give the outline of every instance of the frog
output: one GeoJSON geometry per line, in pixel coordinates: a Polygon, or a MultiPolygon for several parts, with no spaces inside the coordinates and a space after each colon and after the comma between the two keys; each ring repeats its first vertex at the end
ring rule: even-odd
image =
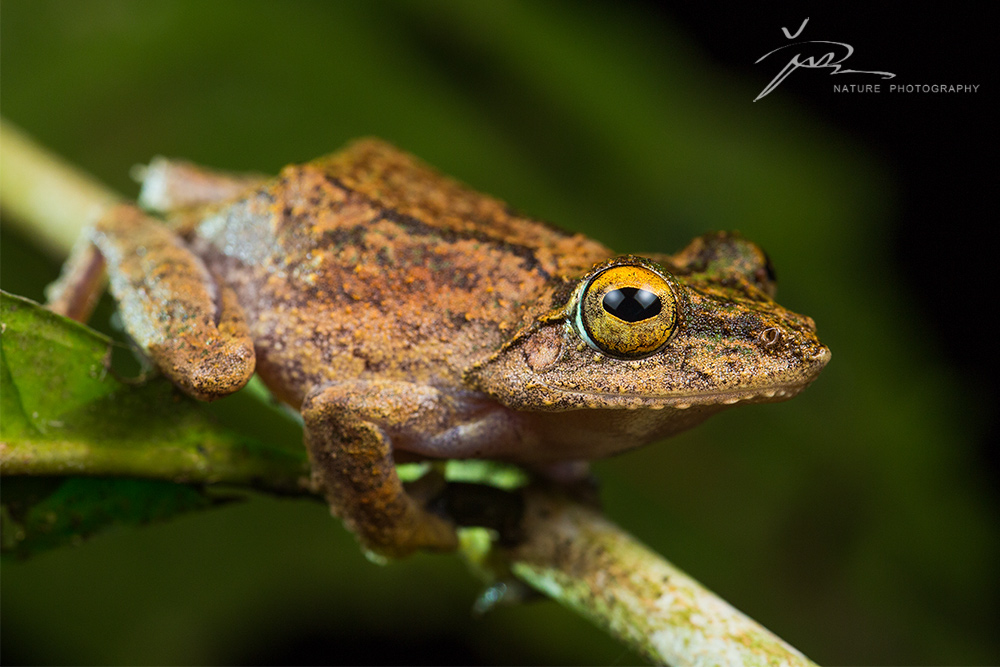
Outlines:
{"type": "Polygon", "coordinates": [[[831,357],[812,320],[775,302],[775,273],[765,251],[736,232],[713,232],[697,237],[678,253],[618,254],[598,241],[521,214],[499,199],[478,192],[380,139],[362,139],[318,160],[286,167],[275,177],[213,170],[182,161],[156,158],[143,170],[137,203],[116,203],[85,231],[48,295],[50,309],[84,322],[107,283],[126,332],[153,364],[184,393],[207,402],[235,393],[256,373],[276,398],[300,414],[315,486],[367,551],[388,558],[457,548],[456,523],[427,497],[400,482],[396,463],[484,458],[514,464],[551,479],[570,480],[585,477],[588,463],[672,436],[731,406],[789,400],[813,382],[831,357]]]}

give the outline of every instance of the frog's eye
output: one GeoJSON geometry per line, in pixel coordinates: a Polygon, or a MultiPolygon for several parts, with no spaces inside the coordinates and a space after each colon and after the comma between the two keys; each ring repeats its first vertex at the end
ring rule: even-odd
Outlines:
{"type": "Polygon", "coordinates": [[[584,287],[579,301],[577,314],[578,328],[589,345],[611,356],[630,359],[640,358],[658,351],[670,338],[676,323],[676,301],[673,291],[665,278],[658,273],[642,266],[622,265],[611,267],[595,275],[584,287]]]}

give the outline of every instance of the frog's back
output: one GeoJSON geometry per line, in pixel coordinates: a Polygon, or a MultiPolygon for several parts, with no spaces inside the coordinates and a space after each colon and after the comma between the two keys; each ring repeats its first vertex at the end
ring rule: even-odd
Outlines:
{"type": "Polygon", "coordinates": [[[385,143],[365,139],[330,157],[284,169],[278,178],[231,205],[206,216],[194,234],[193,245],[220,279],[234,286],[250,322],[257,349],[259,370],[281,396],[295,405],[312,386],[349,377],[372,377],[459,386],[462,369],[498,348],[525,317],[525,311],[552,278],[578,275],[610,255],[608,248],[588,239],[515,214],[502,202],[466,188],[385,143]]]}

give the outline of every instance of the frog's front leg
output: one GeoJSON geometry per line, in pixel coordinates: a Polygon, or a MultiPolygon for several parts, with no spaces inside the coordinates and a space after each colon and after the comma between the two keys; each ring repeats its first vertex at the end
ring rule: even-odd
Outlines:
{"type": "Polygon", "coordinates": [[[134,206],[121,204],[110,209],[84,236],[74,249],[61,277],[49,289],[49,308],[84,322],[103,285],[103,273],[106,267],[112,294],[118,302],[120,315],[127,331],[167,377],[187,393],[202,400],[209,400],[229,394],[244,386],[254,372],[255,356],[247,326],[233,290],[217,282],[200,259],[188,249],[180,238],[134,206]]]}
{"type": "Polygon", "coordinates": [[[350,380],[313,390],[305,400],[301,408],[306,430],[305,440],[316,477],[326,494],[333,510],[360,539],[365,547],[387,556],[400,557],[419,549],[452,550],[457,546],[453,523],[429,512],[406,492],[396,473],[393,458],[393,446],[412,451],[419,451],[418,441],[444,447],[437,455],[443,459],[455,451],[449,446],[459,432],[468,434],[490,432],[501,437],[512,437],[495,410],[470,408],[468,402],[432,387],[405,382],[374,380],[350,380]]]}

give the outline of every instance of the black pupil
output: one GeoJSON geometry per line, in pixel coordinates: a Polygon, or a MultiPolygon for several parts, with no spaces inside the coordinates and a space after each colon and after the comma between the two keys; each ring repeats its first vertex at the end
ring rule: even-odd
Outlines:
{"type": "Polygon", "coordinates": [[[654,317],[661,311],[661,302],[658,296],[652,292],[640,288],[624,287],[609,292],[603,297],[602,305],[607,312],[627,322],[636,322],[654,317]]]}

